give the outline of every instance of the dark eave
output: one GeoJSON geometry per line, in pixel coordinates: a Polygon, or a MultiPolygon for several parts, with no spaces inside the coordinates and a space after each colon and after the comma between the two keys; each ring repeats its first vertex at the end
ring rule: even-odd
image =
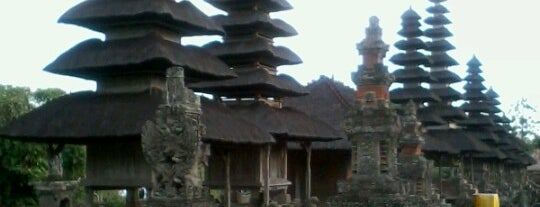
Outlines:
{"type": "Polygon", "coordinates": [[[93,39],[87,40],[73,47],[61,55],[43,70],[53,73],[95,80],[105,76],[120,75],[138,73],[145,73],[164,74],[166,69],[173,66],[180,66],[184,68],[186,73],[186,77],[193,78],[199,78],[204,80],[221,79],[236,77],[233,71],[223,62],[209,53],[195,46],[181,46],[175,42],[166,40],[157,34],[152,34],[143,37],[128,39],[104,41],[97,39],[93,39]]]}
{"type": "Polygon", "coordinates": [[[444,39],[442,40],[438,40],[427,42],[426,43],[426,50],[431,51],[446,51],[453,50],[456,48],[451,43],[444,39]]]}
{"type": "Polygon", "coordinates": [[[435,82],[435,80],[431,75],[430,73],[419,67],[412,67],[414,68],[398,69],[391,73],[393,74],[395,78],[394,82],[403,83],[408,83],[435,82]]]}
{"type": "Polygon", "coordinates": [[[129,1],[113,0],[86,0],[72,8],[60,17],[59,22],[77,25],[101,32],[104,32],[112,28],[139,25],[158,25],[170,29],[179,33],[183,36],[208,35],[221,35],[224,33],[221,27],[217,26],[212,20],[188,1],[177,2],[169,0],[133,0],[129,1]]]}
{"type": "Polygon", "coordinates": [[[390,58],[390,61],[395,64],[404,66],[417,65],[425,65],[429,64],[429,61],[427,57],[423,54],[419,52],[415,51],[413,52],[403,53],[399,53],[395,55],[390,58]]]}
{"type": "Polygon", "coordinates": [[[267,37],[273,38],[278,37],[286,37],[293,36],[298,34],[296,30],[290,25],[283,21],[279,19],[272,19],[267,15],[252,15],[252,13],[239,13],[241,14],[229,15],[228,16],[222,15],[218,15],[211,18],[225,29],[227,36],[232,36],[236,34],[250,34],[259,33],[267,37]]]}
{"type": "Polygon", "coordinates": [[[189,85],[189,87],[195,91],[229,97],[254,97],[258,95],[265,97],[281,97],[300,96],[308,94],[308,91],[299,83],[293,78],[285,74],[273,75],[268,73],[262,69],[255,69],[247,72],[237,72],[238,76],[237,78],[219,81],[200,82],[189,85]]]}
{"type": "Polygon", "coordinates": [[[446,67],[458,65],[458,62],[453,58],[446,53],[440,53],[438,54],[433,54],[429,56],[430,63],[429,64],[430,67],[446,67]]]}
{"type": "Polygon", "coordinates": [[[227,43],[213,42],[208,44],[203,47],[209,51],[209,52],[221,58],[225,62],[231,66],[250,64],[257,62],[270,66],[290,65],[302,63],[302,60],[296,54],[286,47],[274,46],[260,37],[248,40],[225,42],[227,43]]]}
{"type": "Polygon", "coordinates": [[[453,23],[447,18],[443,15],[435,15],[437,16],[433,16],[426,18],[424,22],[429,25],[445,25],[453,23]]]}
{"type": "Polygon", "coordinates": [[[453,36],[453,34],[445,27],[440,27],[436,28],[430,28],[425,30],[424,33],[425,36],[431,38],[444,38],[453,36]]]}
{"type": "Polygon", "coordinates": [[[412,50],[425,49],[426,47],[426,45],[421,39],[417,38],[409,38],[411,39],[401,40],[399,41],[394,44],[395,47],[401,50],[412,50]]]}
{"type": "Polygon", "coordinates": [[[207,2],[216,7],[220,9],[228,12],[232,11],[249,10],[256,8],[264,11],[273,12],[288,10],[292,9],[292,6],[285,0],[261,0],[257,1],[247,0],[204,0],[207,2]]]}
{"type": "Polygon", "coordinates": [[[461,81],[461,78],[455,73],[449,70],[438,70],[436,71],[431,71],[430,73],[432,77],[436,80],[436,83],[448,83],[446,84],[456,83],[461,81]]]}
{"type": "Polygon", "coordinates": [[[428,89],[419,86],[416,88],[398,88],[391,91],[390,92],[390,98],[392,102],[402,104],[409,102],[411,100],[416,103],[435,102],[437,102],[441,100],[428,89]]]}
{"type": "Polygon", "coordinates": [[[438,5],[431,6],[426,9],[427,12],[433,14],[442,14],[449,13],[449,10],[445,7],[443,5],[437,4],[438,5]]]}
{"type": "Polygon", "coordinates": [[[278,139],[282,139],[286,141],[331,141],[344,138],[341,134],[329,125],[319,120],[315,119],[300,111],[295,109],[286,107],[280,108],[272,107],[264,103],[259,102],[249,105],[234,105],[230,106],[238,115],[272,134],[278,139]]]}
{"type": "Polygon", "coordinates": [[[462,98],[462,94],[450,87],[447,87],[443,88],[438,88],[430,89],[432,92],[441,98],[441,100],[454,100],[452,101],[461,100],[462,98]]]}

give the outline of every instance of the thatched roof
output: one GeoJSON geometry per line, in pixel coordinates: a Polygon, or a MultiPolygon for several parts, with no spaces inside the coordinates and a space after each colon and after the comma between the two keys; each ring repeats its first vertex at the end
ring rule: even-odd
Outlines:
{"type": "Polygon", "coordinates": [[[344,138],[340,133],[324,122],[316,119],[298,110],[288,107],[278,108],[270,106],[263,102],[257,102],[249,105],[231,105],[230,108],[241,117],[271,133],[274,137],[288,141],[330,141],[344,138]]]}
{"type": "Polygon", "coordinates": [[[248,9],[257,8],[264,11],[273,12],[287,10],[292,9],[292,6],[285,0],[261,0],[259,1],[245,0],[204,0],[218,8],[225,11],[244,10],[248,9]]]}
{"type": "MultiPolygon", "coordinates": [[[[309,90],[310,94],[305,96],[284,99],[284,106],[292,107],[301,111],[311,116],[323,121],[332,126],[335,130],[339,131],[342,136],[346,136],[344,129],[344,123],[349,110],[354,103],[355,99],[355,90],[346,86],[342,82],[337,82],[325,76],[322,76],[317,80],[310,83],[305,87],[309,90]]],[[[345,139],[331,142],[319,142],[313,143],[313,150],[350,150],[350,143],[345,139]]]]}
{"type": "MultiPolygon", "coordinates": [[[[417,22],[404,22],[402,23],[403,27],[402,29],[398,31],[398,34],[404,37],[418,37],[423,35],[423,31],[419,29],[420,24],[417,22]],[[404,24],[409,24],[405,26],[404,24]]],[[[418,49],[420,49],[419,47],[418,49]]]]}
{"type": "Polygon", "coordinates": [[[203,110],[202,121],[205,126],[205,130],[206,132],[203,137],[203,140],[207,142],[220,143],[243,144],[257,144],[274,143],[275,141],[271,134],[247,120],[239,116],[233,111],[221,104],[211,100],[205,99],[201,99],[202,108],[203,110]]]}
{"type": "Polygon", "coordinates": [[[469,133],[459,129],[444,129],[438,130],[434,129],[432,130],[428,130],[426,139],[426,143],[424,146],[424,151],[429,151],[434,152],[441,151],[439,152],[450,153],[445,151],[444,145],[440,144],[440,142],[443,142],[450,146],[455,150],[461,153],[473,153],[486,152],[490,151],[490,147],[475,137],[470,135],[469,133]],[[432,139],[439,139],[436,141],[430,140],[432,139]]]}
{"type": "Polygon", "coordinates": [[[464,79],[464,80],[469,81],[477,81],[482,82],[480,81],[485,81],[485,80],[481,75],[477,74],[468,74],[464,79]]]}
{"type": "Polygon", "coordinates": [[[422,53],[415,51],[413,52],[403,53],[399,53],[391,57],[390,60],[393,63],[399,65],[428,65],[429,61],[427,57],[422,53]]]}
{"type": "Polygon", "coordinates": [[[444,38],[453,36],[453,34],[445,27],[439,27],[435,28],[430,28],[425,30],[424,34],[426,37],[433,38],[444,38]]]}
{"type": "Polygon", "coordinates": [[[486,95],[480,91],[467,91],[463,94],[463,98],[467,100],[483,100],[487,99],[486,95]]]}
{"type": "Polygon", "coordinates": [[[180,46],[178,43],[163,39],[159,34],[151,34],[143,37],[129,39],[102,41],[98,39],[90,39],[78,44],[61,55],[44,69],[49,72],[64,75],[79,77],[89,79],[98,79],[103,76],[139,73],[156,74],[164,74],[166,69],[173,66],[180,66],[184,68],[186,77],[191,78],[199,78],[204,80],[215,79],[222,79],[231,78],[236,76],[232,70],[224,63],[214,56],[195,46],[180,46]]]}
{"type": "Polygon", "coordinates": [[[422,151],[428,154],[437,154],[441,155],[444,154],[455,155],[460,153],[460,151],[451,145],[451,143],[446,142],[444,138],[435,137],[431,136],[426,136],[424,137],[425,141],[424,145],[422,147],[422,151]]]}
{"type": "Polygon", "coordinates": [[[431,16],[426,18],[424,22],[427,24],[432,25],[444,25],[453,23],[445,16],[443,15],[437,15],[435,16],[431,16]]]}
{"type": "Polygon", "coordinates": [[[253,97],[256,95],[261,95],[265,97],[276,97],[299,96],[308,94],[308,91],[299,83],[293,78],[285,74],[275,75],[270,74],[262,69],[253,69],[255,70],[245,71],[237,70],[238,78],[231,79],[220,81],[212,81],[195,83],[188,86],[195,91],[229,97],[253,97]]]}
{"type": "Polygon", "coordinates": [[[401,50],[413,50],[424,49],[426,48],[426,44],[419,38],[409,38],[411,39],[401,40],[399,41],[394,44],[395,47],[401,50]]]}
{"type": "Polygon", "coordinates": [[[280,37],[285,37],[297,35],[297,31],[293,27],[287,23],[279,19],[272,19],[267,15],[257,15],[256,13],[252,13],[242,12],[243,13],[238,13],[226,15],[218,15],[211,17],[214,21],[223,27],[229,37],[230,36],[236,34],[250,34],[259,33],[271,38],[280,37]]]}
{"type": "Polygon", "coordinates": [[[430,61],[429,66],[432,67],[443,67],[454,66],[459,64],[456,60],[447,54],[445,53],[441,53],[443,54],[433,54],[430,56],[429,57],[430,61]]]}
{"type": "MultiPolygon", "coordinates": [[[[422,116],[430,115],[442,117],[440,118],[444,119],[464,119],[466,116],[464,112],[458,108],[454,107],[450,105],[434,104],[432,104],[428,106],[423,108],[418,109],[419,119],[421,120],[422,116]]],[[[447,123],[446,121],[443,123],[447,123]]]]}
{"type": "Polygon", "coordinates": [[[443,119],[436,113],[431,109],[429,108],[420,108],[418,109],[417,110],[417,118],[424,126],[435,125],[441,125],[448,124],[446,123],[448,122],[443,119]]]}
{"type": "Polygon", "coordinates": [[[298,56],[288,48],[280,46],[274,46],[264,39],[260,37],[255,37],[255,38],[243,41],[232,41],[223,43],[216,41],[203,46],[206,49],[211,53],[219,57],[230,66],[250,64],[257,62],[261,63],[265,65],[274,66],[298,64],[303,63],[299,56],[298,56]]]}
{"type": "Polygon", "coordinates": [[[466,83],[464,87],[465,90],[478,90],[482,91],[486,89],[487,89],[483,84],[481,81],[473,81],[466,83]]]}
{"type": "Polygon", "coordinates": [[[442,14],[447,13],[450,11],[447,8],[440,4],[436,4],[438,5],[431,6],[426,9],[426,10],[428,13],[437,14],[442,14]]]}
{"type": "Polygon", "coordinates": [[[183,36],[206,35],[222,35],[223,31],[221,27],[217,26],[209,17],[195,7],[191,2],[187,1],[176,2],[169,0],[133,0],[129,1],[115,0],[86,0],[67,11],[58,21],[64,23],[73,24],[101,32],[105,32],[110,29],[113,28],[137,25],[158,25],[180,33],[183,36]]]}
{"type": "Polygon", "coordinates": [[[390,98],[392,102],[402,104],[409,102],[411,100],[416,103],[432,102],[436,102],[440,101],[440,99],[428,89],[419,86],[415,88],[397,88],[390,91],[390,98]]]}
{"type": "Polygon", "coordinates": [[[437,81],[437,83],[456,83],[461,81],[461,79],[458,75],[453,72],[449,70],[440,70],[438,71],[432,71],[431,74],[437,81]]]}
{"type": "Polygon", "coordinates": [[[454,89],[450,87],[447,87],[443,88],[435,88],[429,89],[442,100],[458,100],[462,99],[462,94],[454,89]]]}
{"type": "Polygon", "coordinates": [[[162,102],[162,93],[158,92],[148,92],[128,94],[100,94],[93,92],[77,92],[56,99],[22,116],[4,128],[0,134],[5,137],[16,139],[23,141],[38,142],[72,143],[79,144],[93,142],[100,142],[115,141],[137,137],[141,133],[141,129],[145,122],[154,118],[157,108],[162,102]]]}
{"type": "Polygon", "coordinates": [[[465,111],[470,112],[484,112],[488,113],[493,111],[494,110],[493,106],[492,106],[485,102],[470,102],[462,104],[460,108],[465,111]]]}
{"type": "MultiPolygon", "coordinates": [[[[154,119],[158,106],[163,103],[162,91],[150,91],[146,92],[123,94],[101,94],[93,92],[80,92],[67,95],[54,100],[24,115],[7,126],[0,131],[0,136],[23,141],[36,142],[65,143],[81,144],[99,142],[121,141],[127,139],[138,139],[141,133],[142,127],[146,121],[154,119]]],[[[273,142],[271,135],[245,120],[237,117],[232,111],[218,104],[203,99],[202,104],[202,121],[206,129],[203,139],[209,141],[235,143],[259,144],[273,142]]]]}
{"type": "Polygon", "coordinates": [[[395,82],[402,83],[409,83],[430,82],[434,82],[435,80],[431,75],[430,73],[419,67],[414,67],[416,68],[398,69],[391,73],[393,74],[395,78],[395,82]]]}
{"type": "Polygon", "coordinates": [[[426,50],[431,51],[447,51],[455,49],[455,46],[454,46],[449,42],[447,40],[443,39],[444,40],[436,40],[429,42],[426,43],[426,50]]]}

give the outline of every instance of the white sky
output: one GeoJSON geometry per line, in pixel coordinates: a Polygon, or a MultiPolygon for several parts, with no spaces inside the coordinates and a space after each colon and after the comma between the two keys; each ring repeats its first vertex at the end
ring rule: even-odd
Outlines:
{"type": "MultiPolygon", "coordinates": [[[[483,64],[483,75],[486,79],[485,86],[492,86],[501,95],[502,109],[507,112],[508,107],[521,97],[528,98],[530,102],[536,106],[540,106],[540,91],[537,86],[540,79],[537,75],[540,64],[540,39],[540,31],[538,27],[540,1],[536,0],[469,0],[450,0],[443,4],[452,12],[446,15],[454,23],[447,27],[455,35],[448,40],[458,48],[450,53],[461,65],[450,68],[461,76],[465,77],[466,63],[475,53],[483,64]]],[[[291,75],[304,85],[324,74],[351,86],[350,75],[362,61],[355,48],[355,44],[364,38],[364,29],[368,24],[368,18],[374,14],[380,18],[384,41],[391,45],[401,39],[396,33],[400,28],[400,15],[411,6],[424,18],[429,15],[424,10],[432,4],[427,0],[337,0],[330,1],[313,0],[289,0],[295,9],[273,14],[274,17],[281,18],[295,27],[300,35],[293,37],[276,39],[277,44],[287,46],[298,54],[305,62],[300,65],[279,67],[280,71],[291,75]]],[[[0,52],[2,59],[0,74],[0,83],[35,88],[57,87],[70,92],[95,89],[93,82],[51,74],[41,71],[45,66],[66,50],[85,39],[103,36],[85,29],[73,26],[55,23],[61,14],[82,0],[54,0],[52,1],[11,1],[4,3],[0,9],[0,52]]],[[[201,0],[191,0],[201,9],[210,15],[220,12],[201,0]]],[[[387,59],[398,51],[392,46],[387,55],[387,59]]],[[[399,68],[386,60],[391,71],[399,68]]],[[[453,84],[454,89],[462,90],[463,84],[453,84]]],[[[205,41],[209,38],[197,38],[191,42],[205,41]]]]}

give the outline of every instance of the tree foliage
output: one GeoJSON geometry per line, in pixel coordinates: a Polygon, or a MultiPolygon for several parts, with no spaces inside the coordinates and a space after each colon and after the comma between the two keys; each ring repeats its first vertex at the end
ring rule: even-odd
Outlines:
{"type": "Polygon", "coordinates": [[[530,149],[540,148],[540,121],[534,118],[534,114],[537,113],[536,107],[529,103],[527,99],[523,98],[512,105],[508,113],[510,120],[511,120],[512,132],[515,136],[522,139],[528,144],[530,149]]]}
{"type": "MultiPolygon", "coordinates": [[[[0,137],[0,206],[27,206],[36,205],[37,201],[31,182],[45,178],[47,174],[46,146],[43,144],[27,143],[6,139],[0,137]]],[[[39,89],[33,92],[28,88],[0,85],[0,128],[4,127],[10,122],[20,116],[45,103],[65,94],[65,92],[59,89],[39,89]]],[[[73,179],[84,176],[84,170],[85,152],[83,147],[77,146],[66,146],[62,154],[65,170],[66,178],[73,179]]]]}

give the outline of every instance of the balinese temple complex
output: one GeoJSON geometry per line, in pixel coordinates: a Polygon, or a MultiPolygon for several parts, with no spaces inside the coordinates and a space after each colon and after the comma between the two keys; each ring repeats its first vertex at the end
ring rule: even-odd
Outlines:
{"type": "Polygon", "coordinates": [[[537,188],[529,179],[526,167],[535,163],[522,140],[512,133],[509,119],[501,113],[499,95],[491,88],[485,86],[480,61],[474,56],[466,65],[467,74],[463,79],[452,71],[459,63],[447,53],[455,48],[448,40],[453,34],[445,27],[452,22],[444,15],[450,11],[443,4],[446,0],[428,0],[434,4],[425,10],[431,15],[424,19],[410,7],[398,20],[370,18],[364,35],[356,46],[363,62],[356,68],[339,68],[352,72],[353,89],[337,80],[323,76],[304,86],[288,75],[278,72],[279,66],[302,64],[301,57],[285,47],[274,45],[274,38],[295,36],[298,32],[283,20],[272,18],[270,13],[293,9],[286,0],[205,0],[227,14],[209,17],[188,1],[158,0],[85,0],[62,15],[59,22],[87,28],[104,34],[106,38],[85,40],[60,55],[43,69],[48,72],[95,81],[96,90],[72,93],[49,102],[15,120],[0,130],[0,138],[46,144],[48,150],[49,176],[34,184],[40,207],[79,206],[73,200],[77,190],[84,189],[83,207],[99,206],[93,193],[104,190],[126,190],[125,206],[130,207],[252,207],[265,206],[298,207],[302,206],[357,207],[399,206],[412,207],[471,207],[477,193],[498,194],[502,206],[530,206],[537,188]],[[78,180],[67,180],[62,173],[61,153],[66,143],[86,146],[86,176],[78,180]],[[379,21],[401,23],[401,29],[395,32],[403,38],[391,45],[385,43],[379,21]],[[201,47],[182,45],[182,38],[200,35],[222,35],[222,41],[211,42],[201,47]],[[399,51],[388,59],[398,67],[390,68],[385,64],[387,52],[392,45],[399,51]],[[464,94],[449,86],[464,81],[464,94]],[[143,187],[149,193],[141,199],[138,193],[143,187]],[[429,28],[421,31],[422,22],[429,28]]]}

